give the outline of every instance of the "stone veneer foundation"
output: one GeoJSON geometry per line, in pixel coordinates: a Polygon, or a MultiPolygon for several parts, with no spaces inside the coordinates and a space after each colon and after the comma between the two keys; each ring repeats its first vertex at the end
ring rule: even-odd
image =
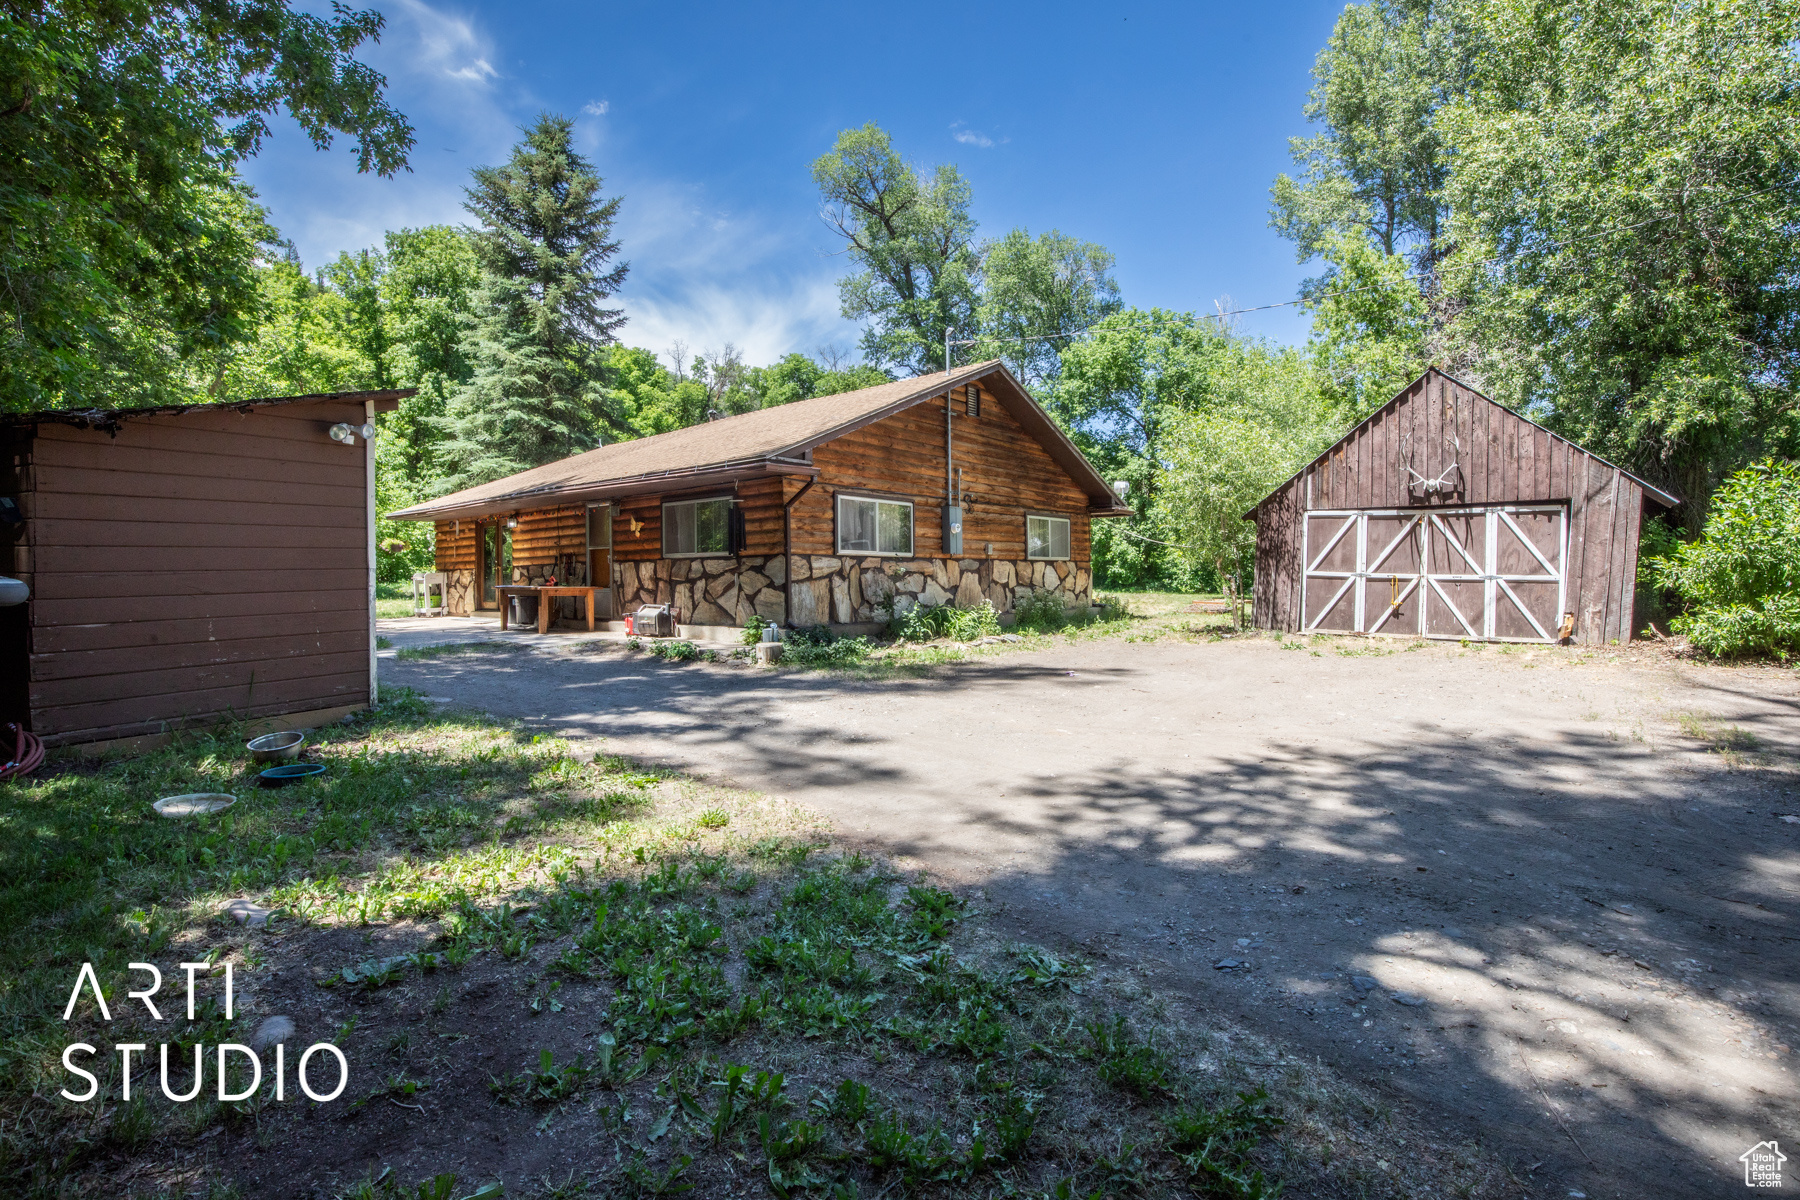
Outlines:
{"type": "MultiPolygon", "coordinates": [[[[793,626],[864,624],[886,618],[880,603],[891,590],[898,593],[894,608],[901,614],[917,604],[973,608],[988,599],[1001,614],[1011,612],[1019,601],[1039,589],[1060,596],[1067,607],[1084,607],[1092,602],[1090,572],[1070,562],[922,559],[794,555],[793,626]]],[[[617,561],[616,605],[611,616],[618,617],[650,604],[674,604],[686,624],[742,626],[752,614],[781,625],[789,622],[785,555],[617,561]]],[[[447,571],[448,611],[465,615],[473,611],[474,572],[447,571]]],[[[515,583],[540,584],[557,569],[546,566],[515,569],[515,583]]],[[[576,616],[576,601],[561,601],[563,618],[576,616]]],[[[573,575],[584,575],[577,563],[573,575]]]]}
{"type": "Polygon", "coordinates": [[[1091,604],[1090,572],[1070,562],[926,559],[794,555],[792,587],[788,586],[785,555],[625,561],[617,563],[619,611],[627,614],[646,604],[674,604],[684,624],[742,625],[753,613],[773,622],[803,627],[820,624],[846,625],[882,620],[886,615],[879,604],[891,592],[897,592],[896,611],[902,613],[919,604],[973,608],[988,599],[999,613],[1011,612],[1017,602],[1038,589],[1060,596],[1068,608],[1091,604]]]}

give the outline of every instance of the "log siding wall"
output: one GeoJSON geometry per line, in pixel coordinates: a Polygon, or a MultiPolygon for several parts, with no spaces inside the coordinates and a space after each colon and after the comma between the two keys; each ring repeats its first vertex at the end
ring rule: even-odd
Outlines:
{"type": "Polygon", "coordinates": [[[15,472],[26,523],[12,569],[30,584],[29,706],[32,728],[53,745],[139,735],[186,723],[318,711],[366,704],[370,693],[370,617],[365,448],[331,442],[324,433],[333,422],[360,424],[367,418],[360,402],[325,401],[243,411],[228,409],[129,418],[115,435],[52,423],[38,425],[15,472]]]}
{"type": "Polygon", "coordinates": [[[1302,530],[1307,511],[1377,508],[1443,508],[1517,503],[1561,503],[1569,508],[1569,540],[1565,569],[1568,608],[1576,614],[1575,641],[1586,645],[1628,641],[1633,632],[1638,545],[1646,493],[1632,476],[1512,412],[1434,369],[1384,406],[1258,507],[1253,614],[1257,627],[1296,631],[1302,619],[1302,530]],[[1430,497],[1409,489],[1414,472],[1427,480],[1441,477],[1454,464],[1458,469],[1455,491],[1430,497]]]}

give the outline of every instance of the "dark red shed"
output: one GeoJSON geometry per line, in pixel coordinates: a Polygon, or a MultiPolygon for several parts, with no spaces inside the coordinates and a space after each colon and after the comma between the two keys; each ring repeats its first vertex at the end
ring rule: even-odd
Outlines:
{"type": "Polygon", "coordinates": [[[1550,642],[1565,636],[1585,645],[1627,641],[1632,635],[1639,534],[1646,509],[1673,507],[1676,498],[1504,407],[1433,367],[1246,514],[1258,524],[1253,619],[1257,627],[1300,632],[1349,632],[1482,640],[1550,642]]]}
{"type": "Polygon", "coordinates": [[[233,716],[290,728],[322,723],[370,704],[375,681],[373,631],[373,451],[361,428],[410,391],[377,391],[135,410],[60,411],[0,417],[0,496],[15,501],[0,524],[0,570],[31,585],[28,603],[0,610],[0,721],[21,722],[51,745],[124,739],[233,716]]]}

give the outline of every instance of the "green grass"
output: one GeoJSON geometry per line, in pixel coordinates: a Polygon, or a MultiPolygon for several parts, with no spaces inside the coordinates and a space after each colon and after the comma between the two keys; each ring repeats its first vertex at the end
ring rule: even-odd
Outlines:
{"type": "Polygon", "coordinates": [[[377,618],[400,618],[414,615],[412,586],[410,582],[402,583],[378,582],[376,586],[376,596],[375,605],[377,618]]]}
{"type": "MultiPolygon", "coordinates": [[[[312,1144],[320,1117],[278,1104],[171,1106],[158,1099],[84,1108],[49,1099],[66,1081],[58,1057],[67,1042],[246,1041],[250,1017],[228,1021],[210,1000],[176,1030],[122,1018],[129,963],[194,961],[231,962],[247,992],[301,988],[362,1070],[338,1117],[477,1096],[500,1141],[524,1144],[546,1130],[596,1142],[582,1166],[545,1195],[741,1194],[746,1170],[770,1196],[1270,1196],[1275,1178],[1310,1194],[1346,1194],[1376,1159],[1415,1159],[1365,1100],[1238,1030],[1224,1038],[1127,974],[1102,976],[1075,954],[1000,940],[969,900],[855,854],[835,854],[804,812],[607,756],[577,757],[567,742],[485,719],[442,717],[404,691],[358,722],[318,731],[308,753],[331,768],[321,781],[273,792],[252,791],[239,729],[224,729],[132,758],[54,763],[46,774],[0,787],[0,1194],[44,1198],[121,1192],[142,1164],[194,1152],[213,1125],[228,1124],[273,1150],[312,1144]],[[514,1016],[477,1018],[492,1062],[448,1055],[474,971],[514,1016]],[[176,822],[152,815],[152,798],[184,791],[232,791],[240,803],[219,818],[176,822]],[[59,1019],[80,963],[92,961],[122,1023],[102,1027],[87,1005],[68,1026],[59,1019]],[[281,912],[271,929],[246,932],[219,918],[221,900],[242,894],[281,912]],[[344,933],[399,935],[380,950],[346,950],[344,933]],[[579,1028],[581,1045],[554,1050],[535,1038],[579,1028]]],[[[435,1170],[418,1178],[388,1171],[334,1184],[343,1198],[462,1200],[488,1184],[435,1170]]],[[[460,1125],[397,1127],[382,1152],[450,1164],[465,1154],[460,1125]]],[[[228,1156],[182,1193],[231,1195],[228,1156]]],[[[540,1181],[506,1178],[507,1194],[537,1195],[540,1181]]]]}
{"type": "Polygon", "coordinates": [[[496,653],[503,654],[515,652],[519,647],[505,642],[470,641],[464,642],[444,643],[420,646],[404,647],[395,652],[396,659],[409,661],[424,660],[447,656],[496,653]]]}

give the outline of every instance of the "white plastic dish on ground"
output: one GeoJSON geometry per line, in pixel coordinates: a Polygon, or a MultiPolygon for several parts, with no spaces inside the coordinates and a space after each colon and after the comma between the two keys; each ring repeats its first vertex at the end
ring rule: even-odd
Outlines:
{"type": "Polygon", "coordinates": [[[193,793],[162,798],[154,803],[153,807],[159,815],[168,818],[179,818],[208,815],[221,811],[235,804],[237,798],[231,794],[213,793],[193,793]]]}

